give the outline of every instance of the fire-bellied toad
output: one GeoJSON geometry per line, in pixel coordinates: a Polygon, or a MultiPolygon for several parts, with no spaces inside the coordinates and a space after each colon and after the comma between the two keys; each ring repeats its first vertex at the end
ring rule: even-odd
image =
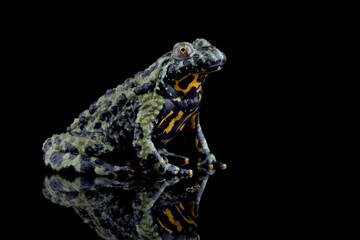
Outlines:
{"type": "Polygon", "coordinates": [[[215,157],[210,152],[199,123],[199,109],[203,93],[203,84],[208,74],[220,70],[226,61],[225,55],[205,39],[196,39],[193,43],[183,42],[177,43],[171,52],[166,53],[145,70],[137,73],[133,78],[129,78],[115,88],[110,89],[87,109],[81,113],[67,129],[66,133],[54,135],[46,140],[43,146],[45,164],[57,171],[73,167],[79,173],[95,173],[101,175],[114,174],[119,171],[133,171],[132,166],[121,166],[106,161],[117,148],[133,149],[137,158],[140,160],[139,165],[146,169],[152,169],[161,174],[167,172],[177,175],[192,176],[192,170],[180,168],[167,160],[169,156],[180,158],[186,163],[188,158],[166,152],[165,145],[184,129],[195,133],[192,141],[203,158],[205,163],[211,168],[215,166],[225,169],[226,165],[215,161],[215,157]]]}

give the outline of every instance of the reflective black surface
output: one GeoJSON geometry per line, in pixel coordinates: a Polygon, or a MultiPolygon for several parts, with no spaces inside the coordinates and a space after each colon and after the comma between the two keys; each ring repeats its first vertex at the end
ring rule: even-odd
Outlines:
{"type": "Polygon", "coordinates": [[[73,209],[86,224],[103,239],[200,239],[198,215],[199,204],[209,176],[204,173],[189,179],[180,180],[176,176],[169,179],[161,178],[150,178],[146,176],[133,177],[127,180],[102,177],[76,177],[72,179],[56,174],[45,177],[43,192],[45,197],[56,204],[73,209]]]}

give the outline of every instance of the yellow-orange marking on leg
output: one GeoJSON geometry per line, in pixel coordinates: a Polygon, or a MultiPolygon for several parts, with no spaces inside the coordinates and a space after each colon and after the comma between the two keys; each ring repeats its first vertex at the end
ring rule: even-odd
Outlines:
{"type": "Polygon", "coordinates": [[[193,115],[191,119],[190,120],[190,125],[191,129],[195,129],[196,127],[196,116],[198,115],[193,115]]]}
{"type": "Polygon", "coordinates": [[[163,228],[169,232],[170,233],[172,233],[172,230],[169,229],[157,218],[158,221],[162,228],[163,228]]]}
{"type": "Polygon", "coordinates": [[[171,111],[166,117],[162,119],[163,120],[159,123],[158,127],[160,127],[160,126],[169,116],[173,114],[173,111],[171,111]]]}
{"type": "Polygon", "coordinates": [[[192,224],[196,226],[197,226],[196,222],[189,217],[190,218],[185,217],[182,213],[178,206],[175,206],[177,210],[183,218],[187,223],[192,224]]]}
{"type": "Polygon", "coordinates": [[[174,125],[175,122],[181,119],[181,118],[183,114],[184,113],[180,110],[178,114],[175,118],[171,120],[168,126],[164,131],[164,132],[169,133],[172,129],[174,125]]]}
{"type": "Polygon", "coordinates": [[[198,109],[198,107],[194,110],[195,111],[190,114],[183,120],[182,124],[178,127],[176,131],[180,130],[181,131],[185,125],[185,124],[187,120],[188,119],[196,113],[198,109]]]}
{"type": "Polygon", "coordinates": [[[177,229],[179,232],[182,231],[183,228],[182,227],[180,222],[176,220],[175,221],[171,212],[167,207],[166,210],[163,211],[163,212],[168,218],[171,223],[177,227],[177,229]]]}
{"type": "Polygon", "coordinates": [[[202,151],[201,147],[199,145],[199,140],[196,136],[195,139],[195,146],[199,153],[203,152],[202,151]]]}
{"type": "Polygon", "coordinates": [[[165,145],[170,141],[171,141],[171,139],[168,139],[160,141],[165,145]]]}

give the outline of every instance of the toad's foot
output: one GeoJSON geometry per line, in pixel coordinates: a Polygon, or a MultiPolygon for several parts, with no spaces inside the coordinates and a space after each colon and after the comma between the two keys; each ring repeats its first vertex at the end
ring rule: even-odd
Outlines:
{"type": "Polygon", "coordinates": [[[163,149],[160,151],[159,152],[162,157],[163,157],[164,161],[168,163],[169,162],[177,166],[181,167],[187,165],[189,162],[189,158],[184,156],[168,152],[167,150],[163,149]]]}
{"type": "Polygon", "coordinates": [[[208,154],[204,156],[203,157],[198,159],[198,161],[197,165],[198,169],[207,170],[223,169],[226,169],[227,167],[227,165],[221,162],[216,161],[216,159],[214,155],[212,154],[208,154]]]}
{"type": "Polygon", "coordinates": [[[168,172],[179,177],[180,178],[191,178],[193,175],[193,170],[189,169],[185,169],[179,168],[179,167],[169,163],[167,163],[167,172],[168,172]]]}

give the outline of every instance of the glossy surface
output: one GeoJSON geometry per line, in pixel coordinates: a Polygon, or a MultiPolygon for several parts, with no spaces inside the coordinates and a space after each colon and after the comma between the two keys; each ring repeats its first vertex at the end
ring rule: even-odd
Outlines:
{"type": "Polygon", "coordinates": [[[201,198],[209,177],[207,173],[199,174],[190,180],[180,180],[176,177],[168,179],[160,178],[153,179],[145,176],[135,177],[127,180],[104,177],[80,177],[70,178],[56,174],[45,177],[44,182],[43,193],[46,198],[56,204],[73,209],[82,220],[100,237],[104,239],[151,239],[155,240],[168,239],[200,239],[198,212],[201,198]]]}

